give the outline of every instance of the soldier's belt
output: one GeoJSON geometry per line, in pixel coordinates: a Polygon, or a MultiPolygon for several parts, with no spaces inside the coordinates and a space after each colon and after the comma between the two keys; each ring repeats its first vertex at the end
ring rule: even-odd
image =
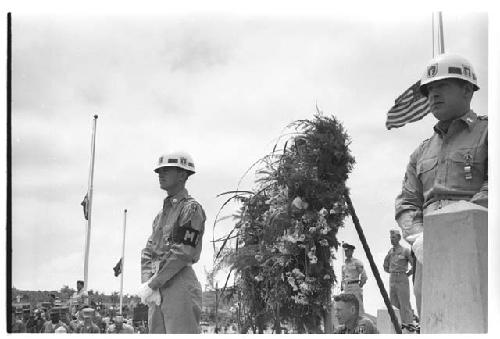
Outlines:
{"type": "Polygon", "coordinates": [[[348,286],[350,284],[359,284],[360,280],[351,280],[353,281],[349,281],[347,282],[348,286]]]}
{"type": "MultiPolygon", "coordinates": [[[[153,261],[152,264],[152,273],[153,275],[157,273],[158,273],[162,266],[162,261],[153,261]]],[[[191,267],[193,263],[190,262],[185,265],[191,267]]]]}

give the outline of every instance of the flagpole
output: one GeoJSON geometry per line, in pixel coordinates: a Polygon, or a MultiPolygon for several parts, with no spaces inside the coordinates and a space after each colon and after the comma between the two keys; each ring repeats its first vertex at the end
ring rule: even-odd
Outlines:
{"type": "Polygon", "coordinates": [[[443,26],[442,17],[442,13],[440,12],[438,12],[438,21],[439,19],[438,26],[439,32],[438,36],[439,40],[439,54],[443,54],[445,53],[444,40],[443,26]]]}
{"type": "Polygon", "coordinates": [[[123,297],[123,286],[124,266],[124,262],[125,244],[126,224],[127,209],[124,210],[123,232],[122,251],[121,264],[121,268],[120,289],[120,315],[122,315],[123,297]]]}
{"type": "Polygon", "coordinates": [[[88,199],[87,210],[88,216],[87,220],[86,237],[85,248],[84,271],[84,285],[83,290],[86,292],[88,288],[88,265],[90,241],[91,229],[91,223],[93,192],[94,160],[95,162],[95,148],[96,128],[98,115],[94,115],[93,128],[92,132],[91,153],[90,171],[89,175],[88,184],[88,199]]]}

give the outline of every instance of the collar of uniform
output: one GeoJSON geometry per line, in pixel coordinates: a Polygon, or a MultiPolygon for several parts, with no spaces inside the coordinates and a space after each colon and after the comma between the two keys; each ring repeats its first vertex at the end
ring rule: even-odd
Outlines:
{"type": "MultiPolygon", "coordinates": [[[[471,110],[470,109],[467,113],[456,119],[458,121],[462,121],[465,123],[469,130],[471,130],[477,119],[477,115],[471,110]]],[[[444,134],[446,131],[442,128],[443,122],[439,121],[438,122],[434,127],[434,131],[440,135],[444,134]]]]}
{"type": "Polygon", "coordinates": [[[175,204],[184,199],[188,197],[188,193],[186,189],[186,187],[176,194],[172,196],[168,196],[164,201],[166,203],[168,202],[172,204],[175,204]]]}
{"type": "Polygon", "coordinates": [[[398,243],[397,245],[393,246],[392,247],[393,250],[396,250],[400,248],[401,246],[402,245],[398,243]]]}

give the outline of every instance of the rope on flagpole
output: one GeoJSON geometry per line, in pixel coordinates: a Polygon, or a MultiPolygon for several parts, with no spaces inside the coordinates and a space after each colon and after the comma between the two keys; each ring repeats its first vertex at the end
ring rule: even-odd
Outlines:
{"type": "Polygon", "coordinates": [[[376,279],[377,283],[385,304],[387,308],[392,322],[395,330],[397,334],[402,334],[402,331],[400,325],[390,301],[379,272],[374,260],[360,224],[359,220],[355,212],[351,199],[350,198],[347,189],[344,196],[353,221],[354,225],[359,237],[373,273],[376,279]]]}

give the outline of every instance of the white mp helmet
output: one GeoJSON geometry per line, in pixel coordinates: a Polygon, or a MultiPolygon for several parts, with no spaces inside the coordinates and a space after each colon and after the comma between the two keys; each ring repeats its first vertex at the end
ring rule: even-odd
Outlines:
{"type": "Polygon", "coordinates": [[[440,54],[428,62],[425,70],[421,78],[420,85],[420,91],[424,96],[428,95],[427,87],[426,85],[434,81],[449,78],[454,78],[466,81],[472,84],[475,92],[479,89],[477,82],[477,77],[471,63],[466,59],[459,55],[453,54],[440,54]]]}
{"type": "Polygon", "coordinates": [[[163,155],[159,157],[157,164],[154,170],[154,172],[158,173],[158,170],[163,167],[175,167],[183,169],[187,171],[191,174],[195,173],[195,167],[194,162],[191,156],[186,152],[174,152],[168,153],[163,155]]]}

